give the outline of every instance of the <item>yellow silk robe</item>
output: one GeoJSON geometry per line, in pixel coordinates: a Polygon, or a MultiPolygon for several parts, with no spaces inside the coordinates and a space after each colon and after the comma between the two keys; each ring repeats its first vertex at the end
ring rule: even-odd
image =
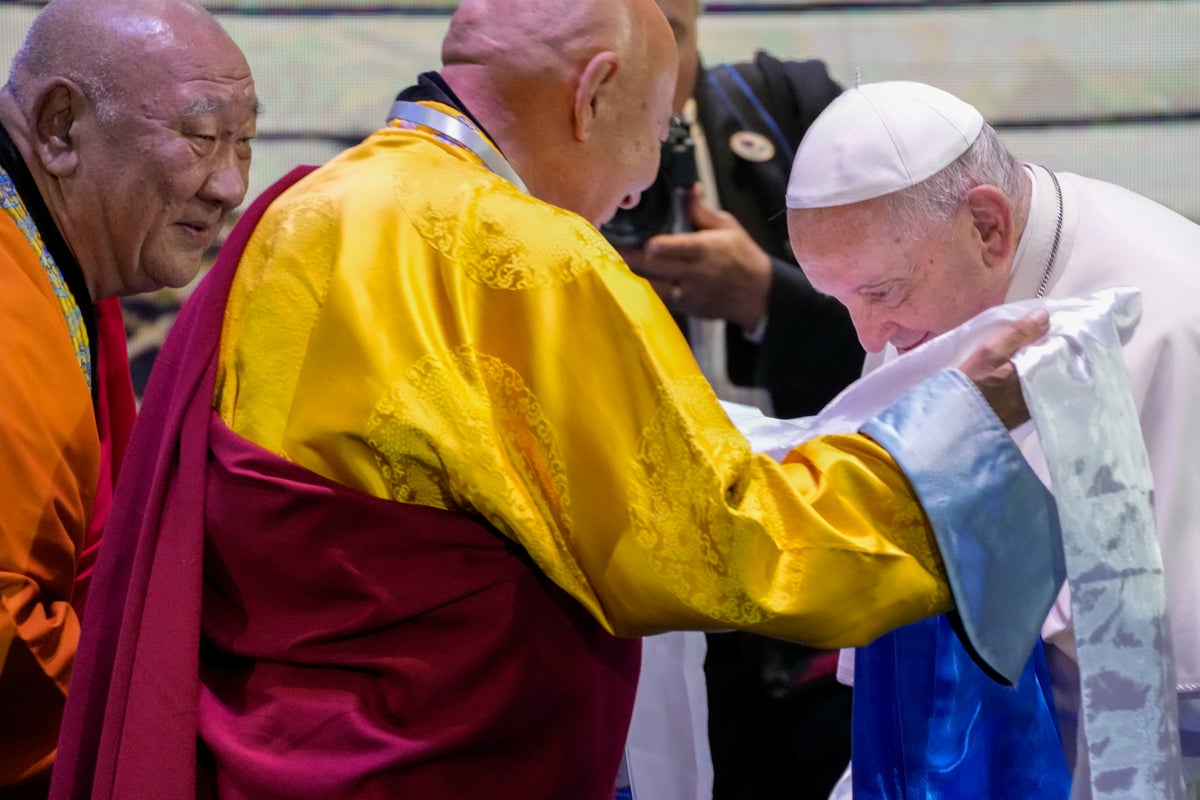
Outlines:
{"type": "Polygon", "coordinates": [[[753,452],[719,405],[669,314],[646,282],[634,275],[593,226],[576,215],[533,198],[486,169],[475,155],[428,132],[392,124],[290,188],[266,213],[245,250],[226,311],[214,403],[229,428],[264,448],[342,484],[381,498],[480,515],[525,547],[540,567],[616,635],[639,635],[677,628],[711,630],[738,627],[827,647],[863,644],[887,630],[952,606],[928,523],[903,474],[883,449],[861,435],[807,442],[781,464],[753,452]]]}

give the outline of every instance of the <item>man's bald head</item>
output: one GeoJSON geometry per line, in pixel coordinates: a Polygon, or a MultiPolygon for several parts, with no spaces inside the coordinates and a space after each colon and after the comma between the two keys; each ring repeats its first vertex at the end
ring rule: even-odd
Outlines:
{"type": "Polygon", "coordinates": [[[200,43],[222,40],[232,42],[211,13],[192,0],[52,0],[35,19],[20,50],[12,62],[6,88],[17,100],[23,111],[28,112],[38,90],[46,81],[64,77],[75,82],[103,113],[109,112],[109,103],[137,84],[137,76],[142,69],[153,68],[155,55],[176,54],[200,43]]]}
{"type": "Polygon", "coordinates": [[[611,217],[619,203],[649,186],[657,169],[659,142],[665,135],[674,81],[675,52],[671,28],[653,0],[580,0],[571,4],[555,0],[464,0],[453,16],[443,47],[443,77],[487,129],[534,195],[600,223],[611,217]]]}
{"type": "Polygon", "coordinates": [[[628,51],[631,42],[632,26],[630,3],[620,0],[600,2],[556,3],[537,0],[464,0],[452,17],[448,33],[443,43],[442,55],[444,66],[475,65],[495,68],[515,76],[560,74],[581,64],[599,50],[628,51]]]}

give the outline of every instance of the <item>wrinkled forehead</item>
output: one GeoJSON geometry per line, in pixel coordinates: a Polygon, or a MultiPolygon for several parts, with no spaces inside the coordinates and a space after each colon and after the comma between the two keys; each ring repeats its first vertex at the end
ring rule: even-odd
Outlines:
{"type": "Polygon", "coordinates": [[[140,40],[141,52],[138,57],[124,59],[120,66],[126,96],[137,105],[150,106],[171,105],[176,113],[210,113],[223,106],[232,104],[258,106],[250,67],[240,49],[220,28],[171,34],[140,40]]]}
{"type": "Polygon", "coordinates": [[[856,203],[851,205],[811,208],[787,208],[787,220],[789,231],[799,235],[804,241],[814,243],[827,243],[840,247],[852,241],[865,242],[878,235],[881,228],[889,228],[887,217],[878,208],[868,207],[866,203],[856,203]]]}
{"type": "Polygon", "coordinates": [[[888,278],[905,262],[914,240],[903,231],[900,225],[879,207],[866,208],[861,203],[844,206],[810,209],[787,209],[789,238],[798,260],[808,273],[810,268],[827,280],[850,273],[856,281],[888,278]]]}
{"type": "Polygon", "coordinates": [[[166,20],[160,17],[147,15],[134,15],[122,18],[112,24],[117,34],[128,41],[159,42],[170,41],[173,37],[173,28],[166,20]]]}
{"type": "Polygon", "coordinates": [[[167,71],[178,80],[216,80],[233,81],[251,78],[250,67],[242,51],[227,33],[215,24],[184,30],[175,29],[171,34],[146,40],[146,54],[148,58],[161,62],[167,71]]]}

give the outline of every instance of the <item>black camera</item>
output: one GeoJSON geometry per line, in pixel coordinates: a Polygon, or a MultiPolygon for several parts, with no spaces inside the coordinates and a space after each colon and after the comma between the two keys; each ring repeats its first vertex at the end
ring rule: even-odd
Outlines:
{"type": "Polygon", "coordinates": [[[655,182],[642,194],[638,205],[628,209],[619,209],[613,219],[599,229],[614,247],[638,247],[654,235],[690,230],[691,226],[686,214],[685,197],[698,179],[695,155],[695,144],[688,127],[680,117],[672,117],[668,135],[662,146],[659,169],[655,182]]]}

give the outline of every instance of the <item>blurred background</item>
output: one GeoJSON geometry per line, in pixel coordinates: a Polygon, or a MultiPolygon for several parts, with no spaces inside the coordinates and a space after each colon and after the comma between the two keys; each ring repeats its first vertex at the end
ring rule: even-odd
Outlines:
{"type": "MultiPolygon", "coordinates": [[[[844,84],[894,79],[921,80],[948,90],[977,105],[1020,158],[1122,184],[1200,222],[1200,0],[1042,0],[1035,2],[915,0],[856,2],[706,2],[700,28],[701,52],[707,65],[749,59],[758,48],[782,58],[817,58],[826,62],[833,77],[844,84]]],[[[439,67],[439,44],[457,0],[422,2],[351,0],[228,0],[205,2],[247,54],[266,113],[260,121],[248,200],[297,163],[319,164],[382,124],[394,95],[421,71],[439,67]]],[[[185,291],[171,291],[129,301],[131,355],[139,384],[148,365],[139,355],[152,352],[185,291]]],[[[44,2],[0,2],[0,67],[5,71],[32,18],[44,2]]]]}

